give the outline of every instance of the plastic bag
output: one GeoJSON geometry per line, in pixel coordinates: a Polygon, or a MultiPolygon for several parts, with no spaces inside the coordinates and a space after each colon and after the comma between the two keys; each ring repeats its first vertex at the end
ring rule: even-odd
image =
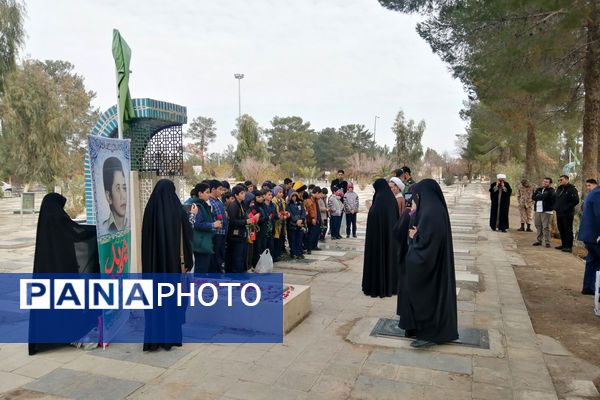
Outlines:
{"type": "Polygon", "coordinates": [[[600,271],[596,271],[595,291],[594,302],[595,308],[594,306],[594,311],[597,316],[600,316],[600,271]]]}
{"type": "Polygon", "coordinates": [[[254,269],[256,273],[269,273],[273,272],[273,260],[268,248],[260,255],[260,257],[254,269]]]}

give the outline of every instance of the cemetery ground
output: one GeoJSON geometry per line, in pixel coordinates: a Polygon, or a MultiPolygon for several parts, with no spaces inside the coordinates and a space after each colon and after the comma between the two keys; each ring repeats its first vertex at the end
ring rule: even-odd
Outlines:
{"type": "MultiPolygon", "coordinates": [[[[559,354],[546,354],[545,358],[555,384],[560,390],[565,384],[562,374],[589,373],[590,378],[598,374],[600,363],[600,353],[596,350],[600,339],[600,317],[593,315],[594,296],[582,295],[581,290],[585,261],[580,257],[585,257],[586,251],[584,247],[574,248],[574,254],[564,253],[553,248],[560,245],[560,239],[552,238],[552,248],[536,247],[532,246],[536,235],[535,228],[533,233],[515,231],[519,221],[518,207],[513,198],[510,218],[511,224],[510,235],[527,264],[514,266],[515,271],[534,329],[538,335],[546,335],[558,341],[569,351],[585,362],[581,361],[582,365],[569,363],[559,354]]],[[[598,388],[600,384],[600,375],[593,380],[598,388]]]]}
{"type": "MultiPolygon", "coordinates": [[[[460,339],[475,339],[471,345],[446,344],[423,350],[412,350],[409,340],[375,329],[395,326],[396,297],[382,299],[363,296],[361,289],[366,212],[364,202],[372,197],[369,191],[359,191],[362,209],[358,216],[358,238],[327,242],[303,262],[276,263],[275,272],[283,273],[285,282],[292,285],[311,285],[311,310],[307,317],[284,337],[283,344],[187,344],[169,351],[143,353],[141,344],[112,344],[106,349],[83,350],[70,347],[28,356],[26,344],[0,344],[0,399],[121,399],[373,399],[591,399],[600,397],[593,382],[600,374],[600,357],[597,353],[598,320],[593,311],[593,296],[580,295],[584,263],[575,256],[550,249],[531,247],[535,234],[517,232],[518,210],[512,206],[510,233],[492,232],[489,228],[489,195],[486,185],[472,184],[463,189],[459,186],[443,187],[451,215],[455,253],[460,339]]],[[[12,213],[19,205],[17,199],[1,199],[0,204],[0,272],[31,272],[36,228],[26,214],[23,226],[19,216],[12,213]]]]}

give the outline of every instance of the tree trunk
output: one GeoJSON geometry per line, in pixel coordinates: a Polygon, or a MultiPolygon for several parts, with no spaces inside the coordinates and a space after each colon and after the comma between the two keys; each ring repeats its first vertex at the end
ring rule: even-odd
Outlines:
{"type": "Polygon", "coordinates": [[[534,122],[530,119],[527,123],[526,153],[525,168],[525,174],[527,178],[531,181],[535,182],[539,181],[540,175],[539,177],[537,158],[537,148],[535,126],[534,122]]]}
{"type": "MultiPolygon", "coordinates": [[[[587,22],[587,45],[584,72],[584,85],[585,95],[583,125],[583,148],[582,177],[584,183],[586,179],[594,178],[598,179],[598,133],[600,129],[600,14],[598,9],[592,1],[592,10],[589,18],[587,22]]],[[[582,194],[586,193],[585,182],[582,188],[582,194]]]]}

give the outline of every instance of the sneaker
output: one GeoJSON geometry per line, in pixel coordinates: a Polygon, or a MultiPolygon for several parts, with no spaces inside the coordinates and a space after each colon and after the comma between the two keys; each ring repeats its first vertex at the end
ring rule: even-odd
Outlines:
{"type": "Polygon", "coordinates": [[[562,250],[564,248],[561,244],[561,246],[556,246],[555,249],[560,250],[562,250]]]}
{"type": "Polygon", "coordinates": [[[548,248],[552,247],[551,246],[551,244],[550,243],[546,243],[545,247],[548,248]]]}
{"type": "Polygon", "coordinates": [[[563,247],[562,252],[571,253],[572,253],[572,248],[564,248],[563,247]]]}
{"type": "Polygon", "coordinates": [[[535,242],[531,245],[534,246],[540,246],[543,244],[539,242],[535,242]]]}

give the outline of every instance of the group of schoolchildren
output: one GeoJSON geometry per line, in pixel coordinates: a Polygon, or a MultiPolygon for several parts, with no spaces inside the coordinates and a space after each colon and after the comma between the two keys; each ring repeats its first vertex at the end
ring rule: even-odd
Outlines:
{"type": "Polygon", "coordinates": [[[321,250],[318,246],[319,241],[324,241],[328,228],[332,240],[342,239],[340,232],[342,216],[346,215],[346,237],[356,237],[356,217],[359,207],[359,200],[352,184],[343,180],[344,170],[338,170],[338,178],[331,183],[331,196],[328,189],[312,185],[307,186],[302,182],[286,178],[282,184],[276,185],[270,181],[264,181],[260,189],[249,180],[231,187],[227,181],[207,180],[194,186],[187,201],[193,232],[194,273],[243,273],[254,268],[267,248],[274,262],[286,259],[298,260],[304,259],[306,254],[321,250]],[[289,246],[289,256],[286,250],[286,238],[289,246]]]}

